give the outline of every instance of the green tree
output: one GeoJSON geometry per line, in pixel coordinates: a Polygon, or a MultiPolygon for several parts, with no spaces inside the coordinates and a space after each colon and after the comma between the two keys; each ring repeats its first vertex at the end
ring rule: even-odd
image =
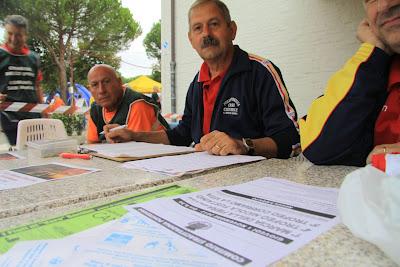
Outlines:
{"type": "MultiPolygon", "coordinates": [[[[114,67],[119,67],[119,60],[116,56],[117,52],[127,48],[130,42],[137,38],[141,33],[140,25],[134,20],[129,10],[122,7],[120,0],[1,0],[0,5],[1,18],[8,14],[20,14],[26,17],[30,22],[30,35],[34,38],[33,44],[45,61],[51,59],[47,64],[52,72],[56,71],[58,82],[63,98],[66,99],[67,83],[67,76],[74,83],[74,74],[78,71],[80,76],[85,76],[91,63],[115,63],[114,67]]],[[[54,79],[50,73],[47,78],[54,79]]]]}
{"type": "Polygon", "coordinates": [[[153,66],[152,73],[152,78],[157,81],[161,81],[161,47],[161,20],[157,21],[159,22],[153,24],[152,28],[148,34],[146,36],[143,42],[144,48],[145,46],[146,53],[148,57],[156,60],[156,62],[153,66]]]}
{"type": "Polygon", "coordinates": [[[123,77],[123,76],[121,77],[122,81],[124,84],[128,83],[133,80],[134,80],[140,76],[142,75],[136,75],[138,76],[128,77],[123,77]]]}
{"type": "Polygon", "coordinates": [[[153,74],[149,75],[150,78],[156,81],[161,82],[161,76],[160,65],[158,64],[157,66],[153,66],[152,73],[153,74]]]}

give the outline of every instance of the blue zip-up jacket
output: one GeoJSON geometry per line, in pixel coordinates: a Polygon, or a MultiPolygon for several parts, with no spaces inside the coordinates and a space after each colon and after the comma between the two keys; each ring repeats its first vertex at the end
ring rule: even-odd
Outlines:
{"type": "MultiPolygon", "coordinates": [[[[217,130],[223,132],[236,139],[247,138],[258,139],[256,138],[270,137],[276,142],[278,149],[278,158],[287,158],[296,154],[299,149],[299,139],[296,110],[290,99],[284,84],[280,70],[269,61],[247,53],[236,46],[232,62],[222,81],[215,103],[210,126],[210,131],[217,130]]],[[[189,146],[192,142],[199,143],[203,134],[203,85],[198,79],[199,73],[197,73],[188,90],[183,117],[178,126],[167,132],[170,143],[176,145],[189,146]]]]}

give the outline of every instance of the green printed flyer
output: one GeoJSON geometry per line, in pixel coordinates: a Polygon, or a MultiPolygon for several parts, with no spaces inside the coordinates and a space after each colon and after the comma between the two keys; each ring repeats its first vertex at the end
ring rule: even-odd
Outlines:
{"type": "Polygon", "coordinates": [[[128,212],[122,207],[129,205],[145,202],[158,198],[171,196],[194,192],[194,189],[187,188],[176,185],[166,187],[130,196],[125,198],[101,205],[68,214],[54,218],[18,227],[0,231],[0,253],[6,253],[16,242],[30,240],[53,239],[62,238],[91,228],[121,217],[128,212]]]}

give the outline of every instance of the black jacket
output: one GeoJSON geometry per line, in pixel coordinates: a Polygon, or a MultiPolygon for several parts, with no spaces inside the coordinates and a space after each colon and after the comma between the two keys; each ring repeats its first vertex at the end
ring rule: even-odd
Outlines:
{"type": "MultiPolygon", "coordinates": [[[[296,112],[287,92],[279,69],[269,61],[247,53],[236,46],[231,65],[224,77],[216,99],[209,131],[218,130],[224,132],[234,138],[255,138],[270,137],[275,141],[278,147],[278,158],[288,158],[293,152],[298,150],[299,144],[299,138],[296,112]]],[[[188,90],[183,117],[178,126],[166,132],[171,144],[187,146],[193,142],[198,143],[203,135],[203,90],[202,83],[198,82],[198,72],[188,90]]]]}

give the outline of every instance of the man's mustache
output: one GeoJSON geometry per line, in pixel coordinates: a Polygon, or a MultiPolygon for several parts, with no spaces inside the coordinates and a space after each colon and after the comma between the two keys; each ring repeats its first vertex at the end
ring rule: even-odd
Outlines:
{"type": "Polygon", "coordinates": [[[385,12],[380,14],[377,19],[378,25],[382,25],[386,21],[390,19],[395,17],[400,16],[400,5],[396,5],[390,8],[385,12]]]}
{"type": "Polygon", "coordinates": [[[219,45],[219,41],[216,39],[210,36],[205,36],[207,37],[204,37],[202,41],[201,48],[206,48],[210,46],[217,46],[219,45]]]}

